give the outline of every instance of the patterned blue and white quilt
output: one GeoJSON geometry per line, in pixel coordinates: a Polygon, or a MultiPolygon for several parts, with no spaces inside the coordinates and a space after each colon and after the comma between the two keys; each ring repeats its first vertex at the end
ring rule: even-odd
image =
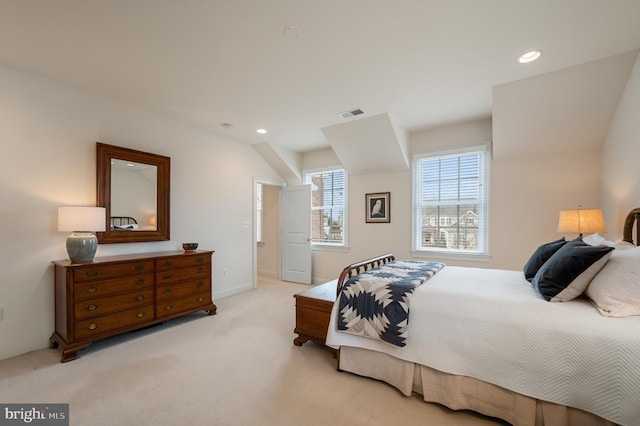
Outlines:
{"type": "Polygon", "coordinates": [[[414,290],[445,266],[443,263],[411,260],[395,260],[362,273],[351,278],[344,283],[340,293],[337,323],[337,329],[343,332],[378,339],[400,347],[405,346],[408,335],[407,329],[409,318],[410,297],[414,290]]]}

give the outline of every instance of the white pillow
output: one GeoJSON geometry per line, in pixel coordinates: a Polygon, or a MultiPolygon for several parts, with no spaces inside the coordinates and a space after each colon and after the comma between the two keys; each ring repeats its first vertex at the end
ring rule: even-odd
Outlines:
{"type": "Polygon", "coordinates": [[[607,240],[603,237],[598,234],[599,233],[595,233],[593,234],[587,235],[587,236],[583,238],[583,243],[584,242],[592,246],[607,246],[611,247],[615,246],[615,243],[607,240]]]}
{"type": "Polygon", "coordinates": [[[632,249],[637,247],[636,245],[630,242],[624,241],[618,241],[620,242],[616,242],[614,246],[616,249],[617,250],[623,250],[632,249]]]}
{"type": "Polygon", "coordinates": [[[634,315],[640,315],[640,247],[620,250],[616,248],[605,266],[593,279],[588,286],[585,293],[594,303],[602,315],[612,317],[622,317],[634,315]]]}

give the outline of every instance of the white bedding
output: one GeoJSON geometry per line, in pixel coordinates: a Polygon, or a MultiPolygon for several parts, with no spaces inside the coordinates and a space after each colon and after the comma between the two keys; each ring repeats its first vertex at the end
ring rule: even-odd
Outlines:
{"type": "Polygon", "coordinates": [[[397,347],[384,342],[337,332],[335,325],[336,311],[332,312],[326,343],[335,348],[344,345],[375,350],[448,373],[472,377],[535,398],[582,409],[623,425],[640,425],[640,317],[610,318],[602,316],[586,298],[564,303],[550,303],[538,296],[520,271],[511,271],[447,266],[414,292],[409,319],[409,339],[406,347],[397,347]]]}

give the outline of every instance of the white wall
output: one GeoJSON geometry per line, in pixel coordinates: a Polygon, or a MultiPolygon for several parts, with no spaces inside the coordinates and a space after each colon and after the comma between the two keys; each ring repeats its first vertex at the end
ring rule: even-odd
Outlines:
{"type": "Polygon", "coordinates": [[[640,156],[640,56],[636,62],[631,74],[606,138],[602,151],[602,166],[603,170],[602,187],[602,204],[604,208],[603,212],[611,240],[616,241],[622,239],[622,229],[626,215],[630,210],[640,207],[640,174],[638,165],[640,156]]]}
{"type": "MultiPolygon", "coordinates": [[[[575,209],[579,204],[586,208],[600,208],[601,155],[599,151],[592,150],[565,154],[544,155],[510,158],[491,162],[490,215],[490,246],[492,261],[486,266],[494,268],[520,270],[531,254],[541,244],[559,238],[563,235],[557,233],[559,210],[575,209]]],[[[578,235],[564,235],[568,239],[578,235]]]]}
{"type": "Polygon", "coordinates": [[[0,323],[0,359],[45,347],[54,328],[53,277],[52,260],[66,258],[65,244],[66,234],[57,232],[57,207],[69,205],[96,205],[96,141],[171,156],[171,241],[164,242],[100,245],[96,256],[181,249],[181,242],[198,241],[202,249],[216,250],[213,259],[213,287],[214,299],[252,288],[251,260],[254,247],[252,234],[253,214],[253,180],[255,175],[277,182],[282,181],[252,147],[225,139],[202,129],[182,124],[168,118],[111,102],[59,84],[0,65],[0,138],[2,150],[0,157],[0,269],[2,273],[0,284],[0,307],[4,308],[4,318],[0,323]],[[224,267],[228,272],[224,278],[221,272],[224,267]]]}
{"type": "MultiPolygon", "coordinates": [[[[561,237],[556,231],[559,210],[575,208],[579,204],[591,208],[600,208],[600,151],[587,151],[561,155],[545,155],[510,158],[490,161],[490,231],[489,242],[490,260],[486,262],[444,260],[446,264],[463,266],[520,270],[535,248],[543,243],[561,237]]],[[[313,282],[322,282],[336,278],[343,267],[350,263],[390,252],[401,258],[410,258],[411,242],[411,171],[390,173],[349,176],[348,248],[341,251],[315,250],[313,254],[313,282]],[[366,224],[364,214],[364,195],[371,192],[391,192],[391,224],[366,224]]],[[[490,119],[483,119],[416,132],[410,135],[410,147],[413,154],[490,141],[492,137],[492,123],[490,119]]],[[[321,150],[304,157],[303,165],[330,166],[331,156],[321,150]]]]}

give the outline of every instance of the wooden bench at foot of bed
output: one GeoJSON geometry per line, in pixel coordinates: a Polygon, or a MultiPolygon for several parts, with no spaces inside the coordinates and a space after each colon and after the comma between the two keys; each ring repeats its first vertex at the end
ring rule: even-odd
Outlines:
{"type": "Polygon", "coordinates": [[[294,332],[299,335],[294,340],[294,345],[300,346],[309,340],[324,347],[336,356],[337,350],[326,346],[326,336],[333,304],[336,298],[336,294],[337,280],[333,280],[326,283],[315,286],[309,289],[294,295],[296,302],[296,326],[294,332]]]}

